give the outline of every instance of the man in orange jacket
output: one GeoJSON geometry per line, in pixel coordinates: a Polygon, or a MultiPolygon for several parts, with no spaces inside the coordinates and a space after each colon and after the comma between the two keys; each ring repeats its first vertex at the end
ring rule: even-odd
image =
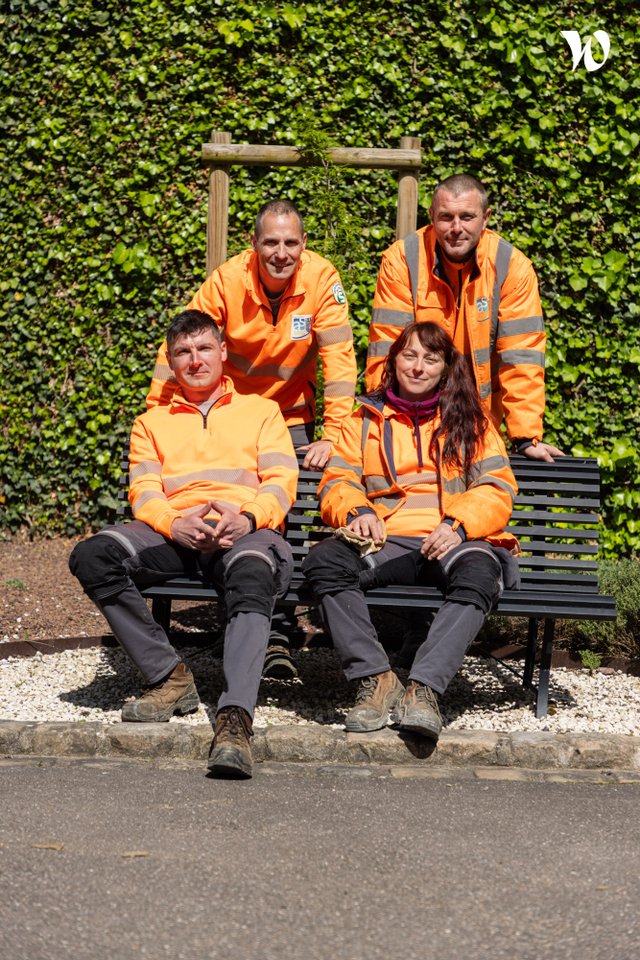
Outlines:
{"type": "Polygon", "coordinates": [[[292,442],[277,403],[266,398],[238,393],[223,372],[226,349],[215,321],[200,311],[187,311],[174,319],[167,332],[168,360],[177,384],[169,403],[154,407],[136,419],[131,433],[129,498],[135,519],[131,523],[113,525],[77,545],[70,557],[70,569],[106,618],[116,638],[149,684],[141,698],[123,705],[123,721],[163,721],[198,708],[200,702],[192,674],[171,645],[166,633],[152,618],[138,588],[181,575],[202,573],[223,591],[227,610],[223,663],[225,686],[218,703],[209,769],[220,776],[251,776],[250,736],[275,599],[287,592],[292,570],[292,551],[281,534],[285,517],[295,498],[298,470],[292,442]]]}
{"type": "MultiPolygon", "coordinates": [[[[322,470],[329,458],[332,444],[338,439],[341,423],[353,408],[357,371],[347,302],[339,275],[329,261],[306,249],[306,235],[300,213],[292,202],[279,200],[266,203],[258,213],[251,248],[225,262],[208,277],[186,308],[207,312],[224,331],[227,353],[225,371],[240,394],[255,393],[275,400],[280,406],[296,448],[307,451],[303,467],[322,470]],[[324,381],[324,420],[322,438],[314,442],[316,367],[318,353],[322,362],[324,381]]],[[[176,384],[166,361],[166,343],[161,346],[146,406],[168,402],[176,384]]]]}
{"type": "Polygon", "coordinates": [[[536,275],[532,265],[523,253],[486,227],[490,213],[486,191],[478,180],[462,173],[442,181],[434,191],[430,213],[432,224],[395,243],[383,254],[374,299],[367,364],[367,391],[377,388],[389,346],[412,320],[434,322],[446,329],[457,349],[469,359],[482,402],[497,426],[504,420],[508,436],[514,449],[533,459],[551,461],[562,452],[542,439],[545,400],[544,383],[545,334],[536,275]]]}

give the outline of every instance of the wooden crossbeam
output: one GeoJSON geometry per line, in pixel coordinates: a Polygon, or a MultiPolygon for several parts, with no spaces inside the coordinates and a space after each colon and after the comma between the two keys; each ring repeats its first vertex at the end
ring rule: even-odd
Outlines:
{"type": "MultiPolygon", "coordinates": [[[[202,160],[210,168],[207,231],[207,276],[227,259],[228,216],[230,169],[233,165],[291,166],[313,166],[313,161],[303,155],[302,148],[297,146],[237,144],[231,143],[231,133],[224,131],[212,131],[211,142],[202,145],[202,160]]],[[[334,164],[364,169],[389,169],[398,171],[398,195],[396,221],[396,239],[400,239],[416,229],[418,204],[418,174],[421,164],[421,140],[414,137],[402,137],[399,148],[373,148],[335,147],[327,151],[328,160],[334,164]]]]}

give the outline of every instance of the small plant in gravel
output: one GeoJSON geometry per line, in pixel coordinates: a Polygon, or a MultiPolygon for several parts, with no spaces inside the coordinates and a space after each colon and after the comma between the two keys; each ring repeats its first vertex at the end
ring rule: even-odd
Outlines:
{"type": "Polygon", "coordinates": [[[21,579],[17,578],[13,578],[11,579],[5,580],[5,587],[16,589],[22,591],[27,591],[27,586],[21,579]]]}
{"type": "Polygon", "coordinates": [[[579,653],[581,660],[582,666],[587,669],[588,669],[592,675],[602,664],[602,658],[599,654],[592,650],[586,649],[581,649],[579,653]]]}

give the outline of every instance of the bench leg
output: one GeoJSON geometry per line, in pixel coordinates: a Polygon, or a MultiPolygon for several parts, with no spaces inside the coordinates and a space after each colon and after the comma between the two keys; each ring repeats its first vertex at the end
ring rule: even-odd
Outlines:
{"type": "Polygon", "coordinates": [[[171,598],[167,597],[156,597],[152,599],[152,616],[165,632],[168,636],[171,616],[171,598]]]}
{"type": "Polygon", "coordinates": [[[523,688],[528,689],[532,688],[538,633],[538,620],[533,617],[529,619],[526,652],[524,669],[522,683],[523,688]]]}
{"type": "Polygon", "coordinates": [[[548,694],[552,652],[555,629],[555,621],[547,619],[544,623],[543,641],[539,668],[538,689],[536,705],[536,718],[540,719],[546,716],[548,704],[548,694]]]}

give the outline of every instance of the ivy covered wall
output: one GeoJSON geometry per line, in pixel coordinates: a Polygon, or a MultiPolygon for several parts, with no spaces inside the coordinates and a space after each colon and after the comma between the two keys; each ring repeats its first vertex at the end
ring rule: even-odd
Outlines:
{"type": "MultiPolygon", "coordinates": [[[[204,278],[207,177],[199,154],[212,129],[229,130],[234,142],[299,143],[312,122],[338,145],[397,146],[402,134],[422,137],[421,224],[435,181],[464,169],[482,178],[492,195],[492,225],[529,255],[538,269],[549,337],[546,435],[567,451],[599,455],[606,486],[606,550],[613,555],[640,547],[640,282],[638,261],[640,170],[640,14],[620,0],[591,4],[427,0],[417,6],[409,0],[276,3],[222,0],[115,0],[109,6],[89,0],[3,0],[0,17],[1,267],[0,528],[34,535],[75,532],[106,521],[117,487],[121,443],[143,403],[158,343],[168,322],[204,278]],[[584,40],[598,28],[611,35],[610,58],[600,70],[572,69],[572,57],[560,30],[577,29],[584,40]]],[[[349,172],[340,186],[348,210],[365,225],[346,256],[344,274],[361,362],[380,252],[393,240],[396,185],[393,173],[349,172]]],[[[297,170],[233,169],[229,254],[246,245],[255,211],[266,198],[283,194],[296,200],[308,217],[311,247],[322,247],[322,225],[309,176],[297,170]]]]}

